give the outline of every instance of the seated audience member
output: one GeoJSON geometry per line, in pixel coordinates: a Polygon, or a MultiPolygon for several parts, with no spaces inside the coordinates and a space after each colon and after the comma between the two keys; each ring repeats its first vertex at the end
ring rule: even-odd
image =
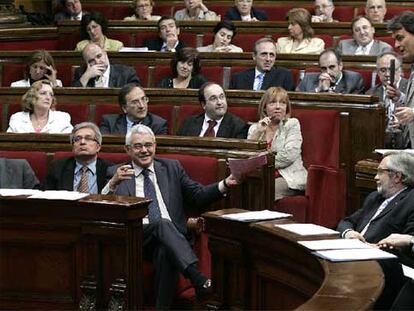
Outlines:
{"type": "Polygon", "coordinates": [[[44,190],[62,190],[75,191],[93,194],[99,194],[105,185],[107,168],[112,164],[98,157],[102,142],[102,136],[98,128],[94,123],[88,122],[84,122],[79,124],[75,125],[70,136],[70,142],[72,145],[73,156],[52,161],[48,169],[44,186],[44,190]]]}
{"type": "Polygon", "coordinates": [[[134,69],[129,66],[118,64],[110,64],[107,53],[99,46],[93,43],[90,43],[83,49],[82,54],[85,64],[75,70],[74,79],[71,86],[78,87],[122,87],[126,84],[131,83],[140,84],[139,80],[134,69]]]}
{"type": "Polygon", "coordinates": [[[258,112],[260,119],[257,123],[252,124],[249,129],[247,138],[267,142],[268,148],[275,156],[276,179],[275,180],[275,201],[284,197],[298,194],[298,191],[304,191],[306,186],[307,172],[303,165],[301,154],[302,137],[299,121],[295,118],[290,118],[291,108],[287,91],[279,87],[270,87],[262,97],[259,105],[258,112]]]}
{"type": "Polygon", "coordinates": [[[362,16],[357,16],[359,17],[354,18],[351,24],[353,35],[353,39],[347,39],[339,41],[337,49],[341,55],[372,55],[377,56],[385,52],[392,51],[392,47],[388,43],[384,42],[374,39],[375,28],[373,26],[370,20],[366,17],[362,16]]]}
{"type": "Polygon", "coordinates": [[[82,10],[82,5],[80,0],[60,0],[61,4],[65,11],[56,13],[54,18],[55,22],[66,20],[76,20],[80,21],[84,15],[88,13],[89,12],[83,11],[82,10]]]}
{"type": "Polygon", "coordinates": [[[115,114],[103,115],[100,129],[102,134],[121,134],[125,135],[134,125],[139,124],[145,125],[151,128],[156,135],[163,134],[167,134],[168,129],[166,120],[152,113],[148,112],[148,106],[149,98],[147,97],[143,88],[134,84],[126,84],[120,91],[118,98],[119,104],[123,113],[121,114],[115,114]]]}
{"type": "Polygon", "coordinates": [[[365,14],[369,19],[371,22],[376,24],[379,23],[385,23],[384,19],[386,14],[387,9],[386,8],[386,1],[384,0],[367,0],[366,3],[365,10],[365,14]]]}
{"type": "Polygon", "coordinates": [[[57,71],[55,67],[54,61],[50,53],[44,50],[37,50],[32,53],[26,62],[25,75],[25,79],[17,81],[11,83],[10,87],[29,87],[35,82],[41,80],[50,80],[52,87],[62,86],[62,82],[56,78],[57,76],[57,71]]]}
{"type": "Polygon", "coordinates": [[[314,5],[315,15],[312,16],[312,22],[337,22],[337,21],[333,19],[333,13],[335,9],[335,8],[334,4],[332,0],[314,0],[314,5]]]}
{"type": "Polygon", "coordinates": [[[325,44],[322,39],[314,37],[314,31],[311,26],[311,15],[306,9],[300,8],[294,8],[287,13],[289,37],[282,37],[277,39],[277,53],[288,53],[311,54],[319,54],[324,50],[325,44]]]}
{"type": "Polygon", "coordinates": [[[40,187],[39,181],[36,176],[27,160],[23,159],[11,159],[0,157],[0,188],[13,189],[36,189],[40,187]]]}
{"type": "Polygon", "coordinates": [[[199,89],[207,80],[204,76],[200,74],[201,69],[200,64],[199,54],[196,49],[188,47],[176,51],[170,63],[171,70],[173,74],[173,77],[168,77],[164,78],[158,83],[158,87],[165,88],[186,88],[199,89]]]}
{"type": "Polygon", "coordinates": [[[385,136],[385,147],[395,149],[403,149],[407,148],[409,141],[408,133],[405,125],[400,125],[403,129],[394,130],[390,130],[390,126],[394,127],[393,123],[395,118],[394,114],[395,108],[398,104],[398,98],[389,98],[387,95],[386,89],[390,82],[390,64],[393,59],[395,63],[395,73],[393,86],[398,89],[403,93],[406,93],[406,91],[408,80],[402,77],[402,60],[400,56],[394,52],[385,52],[377,57],[376,66],[376,71],[380,81],[380,83],[368,90],[365,94],[379,96],[380,102],[384,104],[388,123],[385,136]]]}
{"type": "Polygon", "coordinates": [[[217,23],[213,31],[214,32],[213,43],[207,46],[199,47],[196,49],[200,52],[243,52],[242,48],[241,48],[230,43],[236,34],[236,28],[232,22],[228,20],[224,20],[217,23]]]}
{"type": "Polygon", "coordinates": [[[231,79],[230,85],[229,89],[263,90],[267,90],[270,86],[279,86],[290,91],[294,90],[295,85],[294,85],[292,73],[286,68],[279,66],[275,66],[276,54],[276,46],[274,40],[269,37],[265,37],[256,41],[253,50],[253,59],[256,65],[255,68],[250,69],[234,74],[231,79]]]}
{"type": "Polygon", "coordinates": [[[175,19],[172,17],[164,16],[158,21],[157,25],[159,34],[159,38],[155,39],[148,39],[144,42],[144,46],[151,50],[166,52],[175,52],[180,49],[184,47],[184,45],[179,39],[180,29],[177,25],[175,19]]]}
{"type": "Polygon", "coordinates": [[[184,20],[202,20],[211,21],[220,20],[220,16],[214,12],[209,10],[203,2],[203,0],[184,0],[185,8],[175,12],[174,17],[177,21],[184,20]]]}
{"type": "Polygon", "coordinates": [[[22,98],[22,109],[23,111],[15,113],[10,117],[9,126],[6,132],[21,133],[48,133],[52,134],[65,133],[70,133],[72,129],[71,118],[68,113],[55,110],[56,102],[50,81],[46,80],[40,80],[32,84],[32,85],[22,98]]]}
{"type": "Polygon", "coordinates": [[[265,21],[268,19],[266,14],[263,10],[259,10],[253,7],[253,0],[235,0],[235,6],[230,8],[226,13],[223,20],[244,21],[265,21]]]}
{"type": "Polygon", "coordinates": [[[205,112],[198,115],[188,117],[183,123],[177,135],[186,136],[214,137],[237,138],[246,138],[247,134],[247,125],[243,120],[229,112],[227,112],[227,104],[225,92],[221,86],[215,83],[207,82],[199,89],[198,96],[200,102],[205,112]]]}
{"type": "Polygon", "coordinates": [[[333,49],[327,49],[319,55],[319,66],[322,73],[306,73],[296,90],[302,92],[329,92],[333,93],[362,94],[364,91],[364,84],[362,76],[356,72],[346,70],[342,70],[343,68],[342,60],[340,54],[333,49]]]}
{"type": "Polygon", "coordinates": [[[123,46],[123,42],[116,40],[107,38],[106,35],[108,28],[108,22],[105,16],[98,12],[91,12],[90,14],[86,14],[82,19],[81,24],[81,36],[83,40],[77,43],[75,50],[78,51],[82,51],[88,44],[93,43],[99,46],[106,51],[119,51],[123,46]]]}
{"type": "Polygon", "coordinates": [[[152,15],[152,13],[154,5],[154,1],[152,0],[137,0],[134,2],[135,6],[135,14],[131,16],[127,17],[124,18],[125,21],[146,20],[152,20],[157,21],[162,17],[158,15],[152,15]]]}
{"type": "Polygon", "coordinates": [[[102,194],[113,193],[117,195],[145,197],[151,198],[152,202],[148,207],[148,217],[143,219],[144,258],[152,259],[155,272],[156,304],[156,310],[170,309],[175,292],[177,273],[181,273],[190,280],[199,299],[204,298],[211,290],[211,281],[198,270],[197,264],[198,260],[189,243],[184,206],[190,204],[197,207],[203,207],[222,198],[229,189],[239,183],[232,175],[219,182],[204,186],[194,181],[187,175],[179,161],[171,159],[156,158],[156,139],[151,129],[144,125],[135,125],[125,137],[125,149],[130,158],[130,163],[108,169],[108,175],[112,177],[103,190],[102,194]]]}

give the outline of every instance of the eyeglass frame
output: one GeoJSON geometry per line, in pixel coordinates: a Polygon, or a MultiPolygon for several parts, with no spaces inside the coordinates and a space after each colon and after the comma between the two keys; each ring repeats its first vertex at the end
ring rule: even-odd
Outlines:
{"type": "Polygon", "coordinates": [[[72,140],[72,144],[82,142],[80,141],[85,140],[85,142],[93,142],[93,141],[99,144],[98,139],[96,137],[86,136],[81,136],[77,135],[79,136],[74,136],[72,140]]]}

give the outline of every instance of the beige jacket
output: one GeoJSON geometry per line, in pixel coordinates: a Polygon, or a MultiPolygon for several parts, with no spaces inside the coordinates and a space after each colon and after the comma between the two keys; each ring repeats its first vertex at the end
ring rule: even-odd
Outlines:
{"type": "Polygon", "coordinates": [[[320,54],[325,48],[325,44],[323,40],[315,37],[310,39],[305,39],[295,48],[292,47],[294,42],[292,38],[286,37],[282,37],[277,40],[277,53],[286,53],[309,54],[320,54]]]}

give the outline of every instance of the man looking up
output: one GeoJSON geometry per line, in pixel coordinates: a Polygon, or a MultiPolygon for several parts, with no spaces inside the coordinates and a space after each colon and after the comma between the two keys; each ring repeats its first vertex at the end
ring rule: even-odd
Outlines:
{"type": "Polygon", "coordinates": [[[235,138],[241,138],[243,139],[247,137],[248,126],[242,119],[227,111],[227,102],[225,93],[222,87],[216,83],[208,82],[201,86],[198,95],[200,103],[204,109],[203,113],[186,118],[178,132],[178,135],[185,136],[216,137],[235,138]]]}
{"type": "Polygon", "coordinates": [[[314,0],[314,5],[315,15],[312,16],[312,22],[336,22],[333,18],[333,13],[335,9],[335,7],[332,0],[314,0]]]}
{"type": "Polygon", "coordinates": [[[144,42],[144,46],[148,47],[149,50],[152,50],[166,52],[175,52],[180,49],[184,47],[184,44],[179,40],[180,28],[176,25],[176,20],[172,17],[163,16],[158,22],[157,25],[159,34],[159,38],[155,39],[148,39],[144,42]]]}
{"type": "Polygon", "coordinates": [[[82,55],[86,65],[76,69],[74,76],[74,81],[72,82],[72,86],[77,87],[123,87],[125,84],[132,83],[139,85],[140,83],[135,71],[133,67],[117,64],[110,64],[107,53],[101,47],[91,42],[90,44],[86,45],[82,52],[82,55]]]}
{"type": "Polygon", "coordinates": [[[103,115],[100,127],[102,134],[125,134],[136,124],[144,124],[151,128],[156,135],[163,134],[167,134],[168,129],[166,120],[152,113],[148,112],[148,108],[149,98],[147,97],[143,88],[134,84],[126,84],[120,91],[117,99],[123,113],[118,115],[116,114],[103,115]]]}
{"type": "Polygon", "coordinates": [[[365,10],[365,15],[369,18],[372,23],[384,23],[384,18],[387,10],[386,8],[386,4],[385,0],[367,0],[365,10]]]}
{"type": "Polygon", "coordinates": [[[230,89],[262,90],[266,90],[270,87],[275,86],[281,87],[289,91],[294,90],[294,85],[292,73],[288,69],[279,66],[275,66],[276,54],[276,43],[272,38],[264,37],[255,42],[253,53],[253,59],[256,63],[256,67],[233,75],[231,79],[230,89]]]}
{"type": "Polygon", "coordinates": [[[101,193],[113,193],[118,195],[135,196],[151,198],[152,202],[148,208],[148,218],[144,218],[144,256],[152,258],[155,270],[156,300],[156,306],[157,310],[170,308],[175,291],[176,279],[177,272],[181,272],[185,277],[189,278],[198,296],[202,295],[211,288],[211,281],[199,271],[196,264],[198,260],[187,239],[186,217],[184,211],[184,204],[192,204],[198,206],[205,206],[223,197],[230,187],[237,185],[238,181],[231,175],[219,182],[204,186],[190,179],[179,162],[175,160],[155,157],[157,145],[154,134],[149,127],[140,124],[135,126],[127,134],[125,140],[125,149],[131,160],[131,163],[117,167],[111,167],[108,171],[111,178],[101,193]]]}

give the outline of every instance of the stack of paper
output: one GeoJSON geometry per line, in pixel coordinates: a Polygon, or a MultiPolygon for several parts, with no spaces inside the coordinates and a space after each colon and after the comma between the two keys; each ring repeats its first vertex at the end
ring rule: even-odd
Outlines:
{"type": "Polygon", "coordinates": [[[222,215],[222,218],[238,221],[245,222],[261,221],[265,220],[278,219],[290,217],[293,215],[285,213],[284,213],[267,210],[264,210],[260,211],[255,211],[239,213],[230,214],[222,215]]]}
{"type": "Polygon", "coordinates": [[[330,234],[330,235],[335,234],[339,234],[339,232],[325,227],[313,224],[294,223],[296,224],[280,224],[282,225],[276,224],[275,226],[287,231],[303,236],[323,235],[330,234]]]}
{"type": "Polygon", "coordinates": [[[1,190],[0,188],[0,196],[22,196],[33,195],[41,192],[40,190],[28,189],[6,189],[2,188],[1,190]]]}
{"type": "Polygon", "coordinates": [[[89,196],[89,193],[81,193],[74,191],[59,191],[49,190],[47,191],[42,191],[35,194],[29,197],[29,198],[34,199],[39,199],[60,200],[71,200],[73,201],[81,199],[87,196],[89,196]]]}

